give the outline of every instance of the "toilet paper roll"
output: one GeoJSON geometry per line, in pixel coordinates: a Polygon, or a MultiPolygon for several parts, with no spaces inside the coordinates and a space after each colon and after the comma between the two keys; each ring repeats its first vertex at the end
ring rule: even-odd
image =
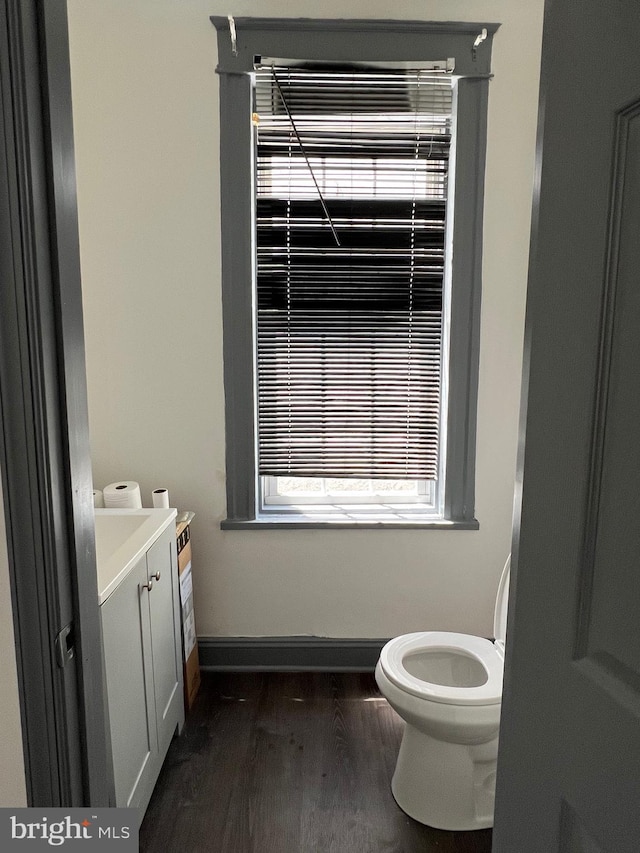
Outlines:
{"type": "Polygon", "coordinates": [[[142,508],[140,487],[138,483],[134,481],[120,481],[108,485],[103,489],[104,504],[106,508],[134,509],[138,509],[142,508]]]}
{"type": "Polygon", "coordinates": [[[169,508],[169,494],[167,488],[159,488],[152,491],[152,499],[154,508],[169,508]]]}
{"type": "Polygon", "coordinates": [[[94,508],[104,508],[105,505],[104,502],[103,490],[93,490],[93,504],[94,508]]]}

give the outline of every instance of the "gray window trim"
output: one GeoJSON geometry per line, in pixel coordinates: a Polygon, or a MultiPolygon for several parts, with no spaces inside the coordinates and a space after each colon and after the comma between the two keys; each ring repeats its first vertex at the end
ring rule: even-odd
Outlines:
{"type": "MultiPolygon", "coordinates": [[[[356,61],[420,61],[455,57],[458,99],[453,238],[455,249],[451,275],[451,332],[449,356],[449,396],[445,486],[445,519],[441,522],[426,522],[418,526],[443,529],[478,528],[474,515],[476,418],[479,355],[483,206],[488,92],[492,38],[498,24],[385,21],[235,18],[236,39],[234,52],[228,19],[216,16],[210,18],[217,30],[220,85],[221,237],[227,493],[227,519],[221,523],[224,530],[263,527],[348,527],[342,523],[256,521],[257,476],[255,467],[253,265],[253,177],[250,73],[255,55],[286,56],[290,58],[356,61]],[[473,43],[484,28],[488,37],[474,50],[473,43]]],[[[393,527],[393,523],[370,525],[374,527],[393,527]]]]}
{"type": "Polygon", "coordinates": [[[228,518],[221,522],[221,530],[259,530],[267,528],[288,529],[328,529],[351,530],[388,529],[426,529],[449,530],[479,530],[479,522],[475,519],[454,521],[443,519],[428,521],[412,521],[400,522],[395,520],[363,522],[356,521],[315,520],[308,517],[295,518],[283,516],[279,518],[270,517],[266,519],[263,515],[260,519],[246,520],[240,520],[228,518]]]}
{"type": "Polygon", "coordinates": [[[444,510],[446,519],[467,520],[474,518],[476,426],[480,337],[480,325],[484,186],[488,93],[488,79],[462,78],[457,85],[457,113],[453,242],[455,254],[451,271],[451,331],[449,353],[449,398],[444,510]]]}

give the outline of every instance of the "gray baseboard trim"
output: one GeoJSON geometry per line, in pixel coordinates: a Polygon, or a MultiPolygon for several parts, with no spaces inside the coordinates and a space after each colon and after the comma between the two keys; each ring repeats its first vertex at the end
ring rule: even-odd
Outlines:
{"type": "Polygon", "coordinates": [[[266,671],[373,672],[380,653],[387,639],[364,639],[291,636],[287,637],[199,637],[198,644],[200,666],[203,671],[266,671]]]}

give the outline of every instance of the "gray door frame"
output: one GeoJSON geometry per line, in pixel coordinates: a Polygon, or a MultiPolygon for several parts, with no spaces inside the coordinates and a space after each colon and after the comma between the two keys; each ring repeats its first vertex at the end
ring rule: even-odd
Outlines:
{"type": "Polygon", "coordinates": [[[107,756],[100,627],[97,592],[75,182],[66,0],[0,0],[0,282],[0,468],[2,472],[28,801],[29,806],[108,806],[111,772],[107,756]],[[64,626],[72,626],[69,636],[60,646],[55,640],[64,626]]]}

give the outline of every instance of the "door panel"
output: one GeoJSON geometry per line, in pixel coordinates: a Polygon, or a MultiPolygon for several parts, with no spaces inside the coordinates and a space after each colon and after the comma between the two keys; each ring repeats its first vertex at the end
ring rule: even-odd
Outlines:
{"type": "Polygon", "coordinates": [[[566,802],[563,802],[561,840],[560,849],[569,853],[604,853],[603,849],[597,844],[581,824],[579,819],[576,814],[566,802]]]}
{"type": "Polygon", "coordinates": [[[144,555],[120,585],[101,607],[106,678],[109,701],[109,719],[114,769],[116,806],[137,807],[155,779],[155,756],[157,752],[157,734],[152,723],[155,713],[149,637],[149,608],[148,593],[144,586],[147,582],[147,565],[144,555]]]}
{"type": "Polygon", "coordinates": [[[528,289],[521,449],[514,531],[511,593],[498,772],[494,850],[498,853],[597,853],[637,853],[640,834],[640,499],[640,368],[640,15],[636,0],[585,1],[553,0],[547,3],[543,41],[538,163],[528,289]]]}
{"type": "Polygon", "coordinates": [[[147,553],[147,568],[149,578],[153,580],[153,586],[149,594],[150,619],[153,654],[153,672],[159,748],[162,757],[175,729],[175,715],[170,713],[175,702],[182,702],[181,677],[181,660],[177,658],[174,626],[175,615],[177,611],[176,586],[173,575],[177,576],[174,529],[172,524],[170,532],[163,534],[157,542],[153,544],[147,553]]]}
{"type": "Polygon", "coordinates": [[[595,531],[595,552],[593,558],[593,583],[585,621],[586,636],[582,639],[587,654],[596,656],[603,667],[611,663],[610,674],[628,684],[640,676],[640,633],[634,630],[639,617],[640,573],[636,570],[640,551],[640,491],[637,484],[640,471],[640,453],[638,447],[640,412],[639,378],[640,374],[640,289],[638,279],[640,267],[640,242],[637,237],[640,226],[640,102],[619,114],[618,125],[613,220],[609,290],[605,313],[606,334],[601,403],[603,411],[602,437],[598,436],[597,446],[603,448],[600,464],[601,477],[596,516],[593,520],[595,531]],[[620,528],[625,528],[629,535],[619,536],[620,528]]]}

